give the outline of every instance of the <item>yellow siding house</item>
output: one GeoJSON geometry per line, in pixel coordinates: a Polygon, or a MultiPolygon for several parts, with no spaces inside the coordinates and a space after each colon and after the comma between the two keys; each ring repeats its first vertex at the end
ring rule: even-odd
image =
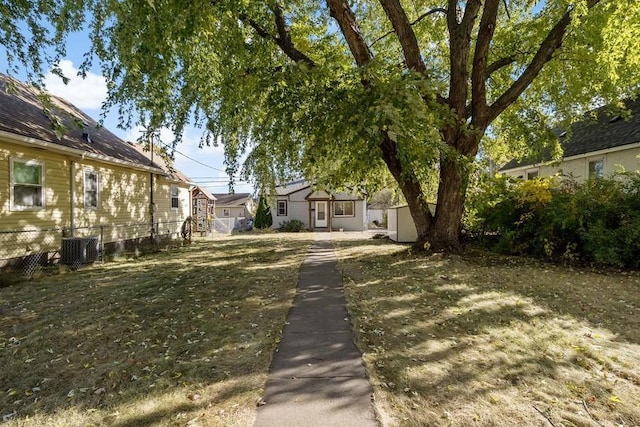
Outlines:
{"type": "Polygon", "coordinates": [[[157,157],[153,159],[136,144],[123,141],[65,100],[51,95],[49,102],[43,103],[40,94],[32,87],[0,74],[0,266],[18,258],[45,253],[45,261],[59,253],[62,239],[77,236],[100,236],[102,244],[117,243],[152,237],[154,233],[166,233],[178,237],[182,225],[190,213],[190,186],[187,178],[157,157]]]}

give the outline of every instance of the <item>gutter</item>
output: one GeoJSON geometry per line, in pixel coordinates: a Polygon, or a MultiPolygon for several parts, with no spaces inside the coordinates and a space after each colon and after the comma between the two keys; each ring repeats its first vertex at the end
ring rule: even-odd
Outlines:
{"type": "MultiPolygon", "coordinates": [[[[635,142],[637,143],[632,143],[591,152],[575,155],[567,157],[563,157],[560,162],[583,159],[584,158],[594,157],[611,153],[635,148],[640,148],[640,142],[635,142]]],[[[556,162],[550,161],[546,161],[548,162],[543,162],[526,165],[521,166],[514,168],[499,170],[500,173],[511,173],[521,171],[525,171],[537,167],[551,165],[556,162]]]]}
{"type": "Polygon", "coordinates": [[[44,149],[64,154],[72,155],[84,159],[89,159],[98,161],[109,164],[120,166],[125,166],[134,169],[151,172],[159,175],[168,176],[163,170],[157,167],[147,166],[132,162],[118,159],[112,157],[94,153],[86,152],[88,151],[68,147],[12,133],[0,130],[0,139],[19,145],[44,149]]]}

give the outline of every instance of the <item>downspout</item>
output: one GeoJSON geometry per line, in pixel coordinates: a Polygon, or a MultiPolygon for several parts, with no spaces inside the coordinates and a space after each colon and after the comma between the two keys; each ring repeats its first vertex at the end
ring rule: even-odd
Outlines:
{"type": "Polygon", "coordinates": [[[75,234],[75,201],[76,193],[75,170],[76,162],[72,160],[70,163],[70,236],[68,237],[73,237],[75,234]]]}
{"type": "MultiPolygon", "coordinates": [[[[150,206],[151,238],[152,242],[155,238],[156,233],[155,226],[155,219],[156,207],[154,203],[154,174],[152,171],[150,174],[150,206]]],[[[151,153],[150,158],[150,165],[152,168],[154,164],[153,160],[154,156],[153,140],[150,136],[149,140],[151,153]]]]}

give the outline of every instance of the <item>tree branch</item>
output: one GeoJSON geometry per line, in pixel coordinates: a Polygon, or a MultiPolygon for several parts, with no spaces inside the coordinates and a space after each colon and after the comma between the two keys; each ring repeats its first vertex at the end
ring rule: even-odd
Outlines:
{"type": "MultiPolygon", "coordinates": [[[[417,24],[427,17],[438,12],[442,13],[446,15],[448,10],[445,8],[434,8],[424,13],[412,22],[410,23],[411,27],[417,24]]],[[[371,43],[369,47],[373,47],[377,43],[388,36],[395,32],[391,30],[380,36],[371,43]]]]}
{"type": "Polygon", "coordinates": [[[516,53],[508,56],[501,58],[487,65],[485,75],[485,80],[490,78],[493,73],[515,62],[516,62],[517,58],[516,53]]]}
{"type": "MultiPolygon", "coordinates": [[[[551,60],[555,52],[561,47],[571,21],[572,8],[569,8],[561,18],[549,32],[541,44],[538,50],[529,64],[520,76],[512,84],[489,108],[489,123],[493,120],[518,98],[540,73],[545,64],[551,60]]],[[[587,0],[587,8],[591,9],[601,2],[601,0],[587,0]]]]}
{"type": "Polygon", "coordinates": [[[363,37],[356,20],[354,14],[346,0],[326,0],[330,11],[330,16],[336,20],[355,60],[358,66],[365,65],[374,57],[363,37]]]}
{"type": "MultiPolygon", "coordinates": [[[[466,6],[463,17],[460,23],[455,15],[451,13],[448,14],[448,27],[450,42],[450,64],[449,105],[455,112],[460,119],[466,117],[466,106],[469,82],[469,75],[468,64],[471,46],[471,36],[475,22],[477,18],[479,10],[482,4],[481,0],[470,0],[466,2],[466,6]]],[[[452,10],[458,6],[458,0],[449,0],[449,10],[452,10]]],[[[448,139],[456,139],[452,137],[448,139]]]]}
{"type": "Polygon", "coordinates": [[[381,5],[392,25],[400,43],[406,63],[409,69],[416,71],[422,74],[426,74],[426,67],[422,59],[420,49],[414,32],[403,8],[398,0],[380,0],[381,5]]]}
{"type": "Polygon", "coordinates": [[[257,22],[249,17],[244,13],[239,13],[239,19],[249,25],[262,38],[266,40],[270,40],[280,47],[281,51],[291,59],[296,62],[301,62],[305,63],[311,67],[315,67],[315,62],[302,52],[295,47],[291,39],[291,35],[286,25],[282,8],[276,3],[272,8],[278,36],[274,36],[266,30],[257,22]]]}
{"type": "Polygon", "coordinates": [[[484,130],[486,127],[487,110],[486,87],[487,61],[490,45],[493,37],[496,24],[500,0],[486,0],[478,32],[474,55],[473,59],[471,81],[472,94],[471,105],[472,121],[474,128],[484,130]]]}

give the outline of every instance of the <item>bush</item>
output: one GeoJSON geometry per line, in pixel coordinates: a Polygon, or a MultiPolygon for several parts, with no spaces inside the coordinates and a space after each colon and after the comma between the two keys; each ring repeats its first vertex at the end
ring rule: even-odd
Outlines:
{"type": "Polygon", "coordinates": [[[306,229],[305,223],[301,221],[296,219],[291,220],[280,223],[280,227],[279,230],[285,232],[298,232],[302,231],[306,229]]]}
{"type": "Polygon", "coordinates": [[[465,225],[470,234],[483,244],[501,252],[512,254],[525,254],[557,261],[573,262],[578,261],[613,266],[638,268],[640,263],[640,177],[637,173],[623,173],[608,179],[596,179],[580,184],[572,180],[560,180],[552,178],[518,181],[502,177],[483,179],[469,194],[465,225]]]}
{"type": "Polygon", "coordinates": [[[265,229],[271,227],[273,223],[272,215],[270,211],[270,208],[264,196],[260,196],[258,207],[255,217],[254,223],[254,227],[260,229],[265,229]]]}

